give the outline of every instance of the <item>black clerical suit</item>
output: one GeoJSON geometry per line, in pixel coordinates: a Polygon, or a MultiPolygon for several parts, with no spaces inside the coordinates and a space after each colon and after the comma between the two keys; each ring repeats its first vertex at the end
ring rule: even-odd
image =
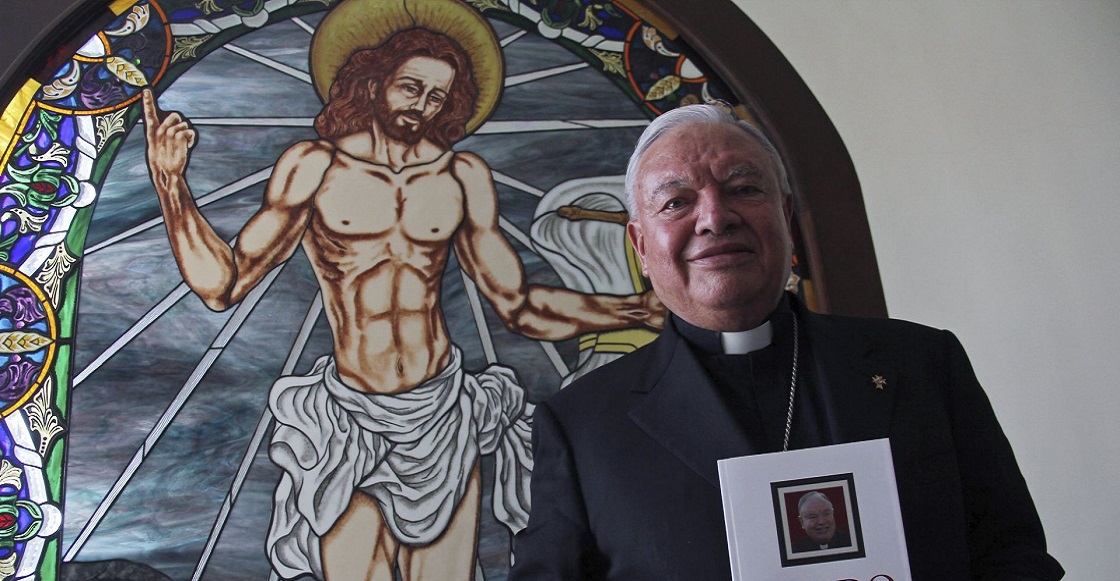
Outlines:
{"type": "Polygon", "coordinates": [[[849,533],[845,531],[837,531],[833,537],[828,542],[824,544],[819,543],[808,537],[803,537],[798,539],[793,542],[791,548],[793,553],[799,553],[816,551],[826,549],[840,548],[852,546],[851,538],[849,533]]]}
{"type": "Polygon", "coordinates": [[[958,341],[951,333],[901,321],[817,315],[787,297],[773,317],[774,342],[754,361],[724,365],[698,341],[685,341],[674,318],[655,342],[588,375],[536,407],[533,436],[535,464],[532,480],[532,509],[527,528],[516,536],[511,581],[580,580],[729,580],[730,570],[717,470],[719,459],[781,450],[793,349],[793,312],[797,313],[800,361],[790,448],[890,438],[913,578],[919,581],[982,579],[1060,579],[1063,569],[1047,554],[1041,524],[1010,447],[958,341]],[[745,376],[744,387],[735,390],[735,376],[745,376]]]}

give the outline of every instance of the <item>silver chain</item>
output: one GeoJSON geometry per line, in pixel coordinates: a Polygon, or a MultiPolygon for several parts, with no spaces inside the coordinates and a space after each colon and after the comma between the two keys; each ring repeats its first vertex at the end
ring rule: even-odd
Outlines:
{"type": "Polygon", "coordinates": [[[794,341],[793,348],[793,359],[790,384],[789,402],[788,407],[783,446],[783,451],[788,451],[791,432],[796,388],[798,372],[799,348],[799,329],[796,314],[792,314],[793,320],[794,341]]]}

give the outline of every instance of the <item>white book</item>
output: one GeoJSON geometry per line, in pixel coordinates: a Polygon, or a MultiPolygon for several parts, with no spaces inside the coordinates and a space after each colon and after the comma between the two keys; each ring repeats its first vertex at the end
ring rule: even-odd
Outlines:
{"type": "Polygon", "coordinates": [[[885,439],[720,460],[718,464],[733,581],[911,581],[889,441],[885,439]]]}

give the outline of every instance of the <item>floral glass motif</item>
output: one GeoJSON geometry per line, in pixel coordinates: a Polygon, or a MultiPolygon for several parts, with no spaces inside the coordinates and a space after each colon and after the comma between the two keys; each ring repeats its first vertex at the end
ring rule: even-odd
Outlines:
{"type": "MultiPolygon", "coordinates": [[[[187,290],[174,264],[146,169],[139,101],[142,88],[152,88],[164,105],[185,111],[201,133],[189,173],[199,204],[220,233],[231,234],[251,215],[275,158],[293,142],[314,137],[309,122],[321,106],[306,79],[310,35],[336,0],[119,0],[108,5],[118,14],[28,96],[6,104],[11,135],[0,125],[0,325],[4,362],[0,377],[4,421],[0,429],[0,579],[54,579],[60,565],[121,557],[154,567],[174,578],[262,578],[270,569],[260,543],[277,474],[267,457],[267,386],[286,367],[302,368],[329,347],[329,330],[313,310],[316,285],[302,256],[291,259],[272,284],[229,313],[207,312],[187,290]],[[147,539],[141,547],[128,542],[137,536],[147,539]]],[[[455,148],[480,154],[493,169],[506,234],[519,253],[530,281],[579,289],[582,274],[563,272],[564,256],[535,236],[549,196],[597,200],[599,217],[625,220],[617,194],[629,149],[649,118],[681,104],[734,99],[680,46],[620,3],[585,0],[466,0],[490,23],[502,43],[507,81],[494,116],[455,148]]],[[[587,360],[590,346],[613,356],[626,350],[626,339],[585,336],[548,347],[502,332],[491,313],[471,306],[471,290],[453,259],[444,281],[443,310],[456,343],[463,345],[468,367],[482,368],[492,356],[516,368],[532,402],[559,390],[560,379],[587,360]]],[[[509,534],[484,513],[478,538],[478,579],[503,580],[509,565],[509,534]]],[[[749,102],[738,110],[756,118],[749,102]]],[[[621,292],[643,290],[636,275],[632,287],[621,292]]]]}

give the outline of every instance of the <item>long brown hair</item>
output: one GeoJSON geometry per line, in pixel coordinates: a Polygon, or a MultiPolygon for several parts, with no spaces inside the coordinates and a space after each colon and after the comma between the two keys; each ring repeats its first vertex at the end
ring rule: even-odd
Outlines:
{"type": "Polygon", "coordinates": [[[337,138],[370,128],[374,117],[374,107],[367,88],[372,80],[382,90],[385,82],[402,64],[412,58],[420,56],[438,59],[448,63],[456,71],[447,99],[439,112],[427,125],[424,136],[443,148],[447,148],[464,137],[466,123],[472,115],[478,91],[472,75],[468,56],[455,41],[445,35],[421,28],[410,28],[396,34],[376,48],[356,50],[339,70],[330,91],[330,100],[316,118],[314,126],[321,138],[328,139],[337,138]]]}

